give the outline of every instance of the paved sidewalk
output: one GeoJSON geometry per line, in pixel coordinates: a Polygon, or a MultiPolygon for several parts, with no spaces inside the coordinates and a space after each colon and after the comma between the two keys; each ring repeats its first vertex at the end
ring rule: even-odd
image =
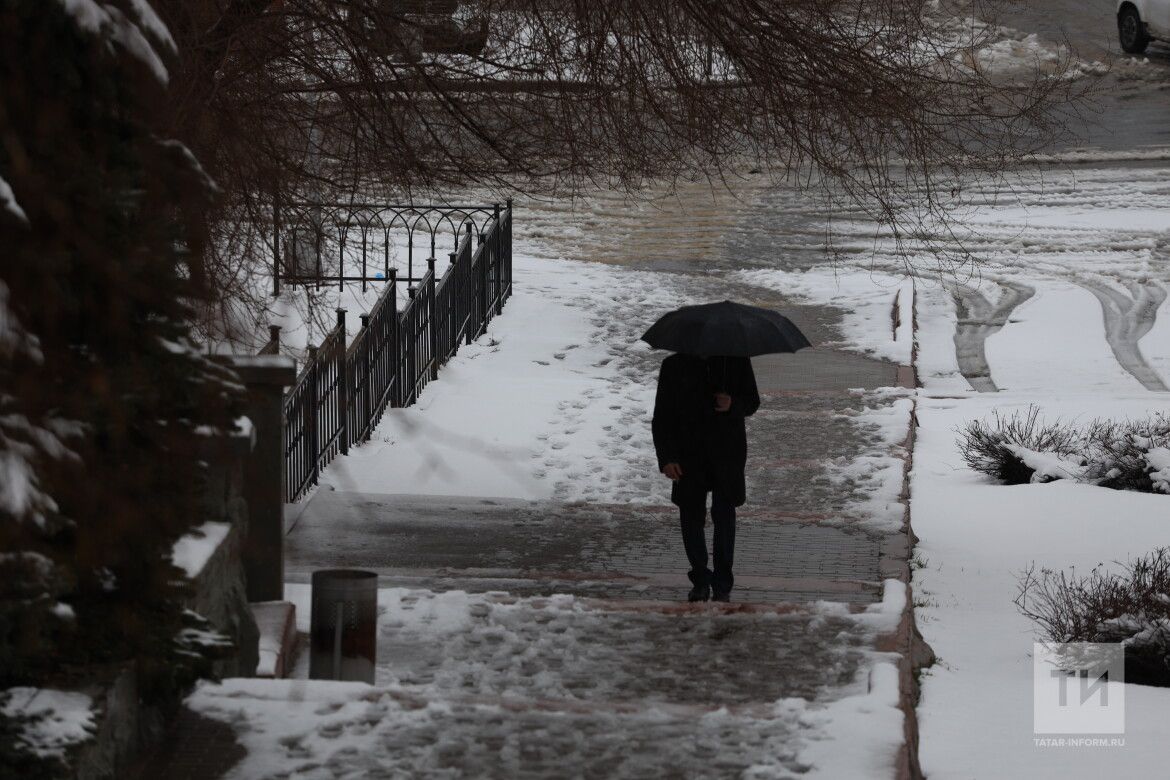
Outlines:
{"type": "MultiPolygon", "coordinates": [[[[887,616],[878,630],[864,608],[882,600],[882,581],[904,568],[906,541],[900,532],[876,531],[859,516],[853,484],[825,476],[826,463],[855,456],[873,443],[845,414],[872,403],[848,388],[894,385],[897,367],[838,353],[761,360],[756,367],[765,406],[750,425],[749,493],[755,500],[740,512],[734,605],[684,605],[687,581],[674,508],[669,506],[573,504],[318,491],[289,523],[286,579],[296,587],[316,569],[339,566],[375,569],[384,588],[403,588],[381,618],[377,689],[364,700],[379,701],[377,724],[358,714],[320,727],[311,748],[295,737],[279,737],[288,760],[305,771],[260,776],[347,777],[792,777],[809,771],[806,748],[823,740],[856,738],[810,714],[866,694],[868,677],[899,617],[887,616]],[[456,610],[466,624],[445,633],[431,611],[447,591],[470,593],[456,610]],[[358,751],[344,747],[356,739],[373,740],[374,748],[358,751]],[[323,764],[321,744],[337,744],[323,764]],[[422,706],[426,716],[405,716],[422,706]]],[[[166,775],[210,779],[224,776],[226,751],[214,756],[179,747],[165,756],[166,775]]],[[[284,715],[248,727],[247,736],[282,727],[280,718],[310,706],[322,714],[343,705],[317,701],[312,686],[289,697],[284,715]]],[[[210,697],[198,705],[227,720],[244,693],[210,697]]],[[[201,744],[216,722],[203,719],[187,723],[183,744],[201,744]]],[[[873,759],[894,777],[897,743],[873,759]]]]}
{"type": "MultiPolygon", "coordinates": [[[[275,765],[239,764],[236,777],[597,777],[793,777],[835,770],[838,778],[906,776],[902,713],[907,650],[903,609],[882,583],[907,577],[908,538],[902,526],[901,463],[893,480],[871,479],[847,466],[867,458],[906,455],[860,413],[867,408],[892,408],[893,397],[864,390],[896,386],[908,376],[896,365],[827,349],[755,360],[763,406],[749,423],[748,503],[738,515],[734,604],[686,605],[686,565],[673,506],[366,494],[320,489],[287,522],[286,573],[290,593],[303,600],[312,570],[342,566],[376,570],[382,588],[377,685],[362,692],[335,691],[320,683],[269,683],[262,694],[238,682],[198,694],[192,704],[218,720],[237,722],[243,745],[264,752],[275,765]],[[898,665],[889,697],[889,676],[878,668],[898,665]],[[840,761],[862,761],[866,770],[844,769],[840,761]]],[[[817,344],[836,340],[842,313],[829,307],[801,306],[729,277],[715,281],[720,295],[784,309],[817,344]]],[[[222,766],[192,771],[198,760],[179,756],[169,766],[209,780],[222,776],[222,766]]],[[[624,371],[652,378],[659,355],[635,355],[624,371]]],[[[628,324],[619,324],[603,339],[629,341],[628,324]]]]}

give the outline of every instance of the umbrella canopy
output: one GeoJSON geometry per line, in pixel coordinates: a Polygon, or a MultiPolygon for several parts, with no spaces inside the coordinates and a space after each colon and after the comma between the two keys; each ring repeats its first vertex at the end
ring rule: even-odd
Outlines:
{"type": "Polygon", "coordinates": [[[697,355],[747,357],[775,353],[795,352],[812,344],[789,319],[772,310],[726,301],[724,302],[684,307],[663,316],[640,338],[654,348],[697,355]]]}

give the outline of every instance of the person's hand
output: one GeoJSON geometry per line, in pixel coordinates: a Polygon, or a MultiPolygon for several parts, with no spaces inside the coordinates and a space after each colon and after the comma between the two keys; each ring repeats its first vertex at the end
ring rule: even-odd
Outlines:
{"type": "Polygon", "coordinates": [[[682,476],[682,471],[680,465],[676,463],[670,463],[665,465],[662,469],[663,474],[673,481],[678,481],[682,476]]]}
{"type": "Polygon", "coordinates": [[[717,393],[714,395],[715,401],[715,411],[722,413],[730,410],[732,400],[730,395],[726,393],[717,393]]]}

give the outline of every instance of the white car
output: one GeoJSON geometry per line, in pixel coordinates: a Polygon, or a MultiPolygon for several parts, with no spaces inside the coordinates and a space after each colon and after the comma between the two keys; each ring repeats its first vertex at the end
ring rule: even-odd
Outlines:
{"type": "Polygon", "coordinates": [[[1144,52],[1151,40],[1170,41],[1170,0],[1121,0],[1118,5],[1118,27],[1121,47],[1125,52],[1136,54],[1144,52]]]}

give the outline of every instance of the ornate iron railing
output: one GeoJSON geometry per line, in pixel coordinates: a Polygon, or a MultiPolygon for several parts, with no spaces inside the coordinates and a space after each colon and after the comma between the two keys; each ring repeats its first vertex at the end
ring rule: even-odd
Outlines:
{"type": "Polygon", "coordinates": [[[452,251],[456,251],[464,233],[471,232],[483,239],[500,214],[500,205],[453,205],[449,206],[381,205],[365,203],[340,203],[294,202],[274,205],[273,270],[274,294],[279,294],[281,284],[343,287],[348,282],[360,282],[364,292],[371,283],[386,283],[390,274],[392,256],[401,250],[405,257],[405,276],[399,273],[398,280],[412,286],[423,280],[415,276],[417,251],[429,252],[420,260],[436,257],[441,237],[449,235],[452,251]]]}
{"type": "MultiPolygon", "coordinates": [[[[481,336],[512,292],[511,201],[504,209],[495,206],[483,230],[466,221],[441,279],[436,278],[436,260],[428,257],[426,273],[408,288],[409,301],[398,311],[398,274],[395,268],[387,268],[384,291],[368,314],[361,317],[361,329],[347,348],[345,310],[338,310],[337,325],[316,348],[310,347],[307,364],[284,400],[284,432],[286,501],[295,501],[318,482],[321,471],[339,454],[346,454],[350,445],[368,441],[387,407],[412,405],[429,382],[438,378],[440,366],[456,353],[461,345],[481,336]]],[[[265,355],[279,348],[279,332],[273,331],[265,355]]]]}

